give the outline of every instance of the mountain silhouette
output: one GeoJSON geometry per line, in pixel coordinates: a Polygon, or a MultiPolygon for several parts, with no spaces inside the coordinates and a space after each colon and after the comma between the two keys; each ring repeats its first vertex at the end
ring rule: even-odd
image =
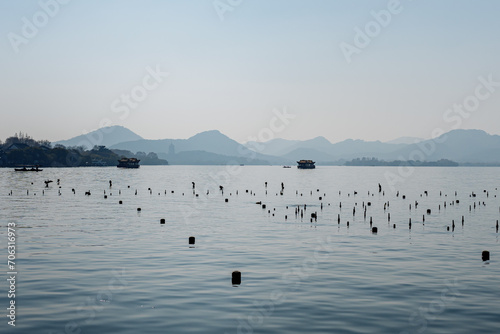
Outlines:
{"type": "Polygon", "coordinates": [[[496,135],[491,135],[481,130],[469,130],[457,129],[444,134],[435,139],[428,140],[415,144],[409,145],[391,154],[393,158],[403,158],[407,159],[411,155],[418,155],[412,152],[421,152],[425,155],[425,159],[429,161],[433,161],[441,159],[449,159],[461,163],[469,162],[474,163],[489,163],[500,162],[500,136],[496,135]]]}
{"type": "Polygon", "coordinates": [[[53,145],[62,145],[68,147],[83,146],[87,149],[92,149],[96,145],[110,147],[118,143],[138,140],[142,139],[142,137],[122,126],[109,126],[111,127],[106,127],[66,140],[54,142],[53,145]]]}
{"type": "MultiPolygon", "coordinates": [[[[143,139],[132,141],[124,142],[111,146],[111,149],[123,149],[135,152],[139,151],[146,152],[153,152],[157,153],[161,156],[169,155],[170,147],[172,145],[175,151],[176,155],[185,152],[199,152],[190,154],[195,155],[202,151],[226,157],[224,158],[213,156],[214,161],[226,161],[228,157],[232,157],[239,162],[241,158],[248,160],[242,160],[248,162],[251,160],[259,160],[263,162],[279,164],[283,163],[285,159],[269,155],[265,155],[251,150],[223,134],[217,130],[212,130],[199,133],[187,139],[169,139],[153,140],[143,139]]],[[[167,156],[169,161],[177,161],[176,157],[167,156]]],[[[191,158],[188,160],[195,160],[195,157],[191,158]]],[[[182,155],[188,158],[186,153],[182,155]]]]}
{"type": "Polygon", "coordinates": [[[336,143],[332,143],[322,136],[307,140],[298,140],[274,139],[264,143],[251,142],[240,144],[217,130],[212,130],[199,133],[187,139],[165,139],[155,140],[145,139],[120,125],[94,131],[85,135],[54,143],[69,146],[79,146],[86,142],[89,145],[103,145],[113,149],[127,150],[133,152],[157,153],[162,158],[177,164],[225,164],[229,163],[250,164],[292,164],[301,159],[313,159],[319,164],[339,164],[349,160],[365,157],[389,161],[396,160],[411,160],[434,161],[446,159],[462,163],[500,163],[500,136],[489,134],[481,130],[452,130],[438,138],[414,143],[419,138],[404,137],[388,142],[349,139],[336,143]]]}

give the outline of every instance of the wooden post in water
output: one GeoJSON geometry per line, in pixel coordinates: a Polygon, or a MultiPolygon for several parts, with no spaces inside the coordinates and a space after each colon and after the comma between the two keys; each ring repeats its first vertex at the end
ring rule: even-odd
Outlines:
{"type": "Polygon", "coordinates": [[[240,285],[241,283],[241,272],[239,271],[233,271],[232,274],[232,284],[235,285],[240,285]]]}

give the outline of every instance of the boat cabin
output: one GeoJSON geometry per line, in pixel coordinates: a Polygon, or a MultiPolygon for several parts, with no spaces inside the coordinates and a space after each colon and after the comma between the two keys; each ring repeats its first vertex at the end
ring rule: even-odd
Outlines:
{"type": "Polygon", "coordinates": [[[302,169],[314,169],[315,167],[315,162],[311,160],[299,160],[301,161],[297,161],[297,168],[302,169]]]}
{"type": "Polygon", "coordinates": [[[123,158],[119,160],[118,159],[118,163],[117,167],[120,168],[139,168],[139,162],[141,161],[135,158],[123,158]]]}

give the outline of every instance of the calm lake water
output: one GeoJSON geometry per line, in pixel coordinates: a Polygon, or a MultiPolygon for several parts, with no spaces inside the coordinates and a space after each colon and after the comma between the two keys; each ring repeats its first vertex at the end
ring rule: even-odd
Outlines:
{"type": "MultiPolygon", "coordinates": [[[[498,333],[500,326],[500,255],[499,236],[495,228],[500,215],[500,168],[417,168],[401,176],[397,167],[319,167],[314,170],[285,169],[278,166],[167,166],[155,167],[143,166],[138,170],[103,168],[47,169],[38,173],[17,173],[9,169],[0,169],[0,240],[4,277],[7,272],[7,224],[15,222],[17,237],[16,328],[9,327],[6,316],[0,325],[2,333],[358,333],[498,333]],[[242,273],[242,283],[233,287],[230,274],[237,269],[242,273]],[[482,250],[490,251],[491,261],[482,262],[482,250]],[[394,191],[388,186],[387,175],[396,178],[394,191]],[[294,210],[306,206],[303,219],[294,210]],[[379,233],[373,234],[370,227],[370,216],[379,233]],[[190,235],[196,238],[195,246],[187,244],[190,235]],[[45,188],[44,181],[48,179],[55,181],[45,188]],[[309,219],[317,211],[317,222],[309,219]],[[378,183],[382,184],[383,192],[379,194],[378,183]]],[[[0,300],[4,314],[9,302],[7,281],[0,283],[0,300]]]]}

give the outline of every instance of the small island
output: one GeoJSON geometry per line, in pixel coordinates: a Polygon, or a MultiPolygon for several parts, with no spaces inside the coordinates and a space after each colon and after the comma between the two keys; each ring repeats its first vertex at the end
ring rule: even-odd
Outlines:
{"type": "Polygon", "coordinates": [[[125,150],[111,150],[103,146],[95,146],[89,150],[82,146],[77,146],[67,147],[58,144],[53,147],[49,141],[45,140],[35,140],[28,135],[23,133],[19,133],[6,139],[3,143],[0,140],[0,167],[17,167],[28,166],[51,167],[96,167],[117,166],[117,162],[123,158],[137,162],[137,167],[127,167],[130,168],[139,168],[139,160],[145,165],[168,165],[168,161],[163,159],[158,158],[157,154],[153,152],[148,153],[142,152],[133,153],[125,150]]]}
{"type": "Polygon", "coordinates": [[[357,158],[350,161],[345,162],[344,166],[410,166],[433,167],[455,167],[460,165],[458,163],[447,159],[441,159],[437,161],[431,161],[409,160],[400,160],[388,161],[380,160],[376,158],[370,158],[365,157],[361,158],[357,158]]]}

